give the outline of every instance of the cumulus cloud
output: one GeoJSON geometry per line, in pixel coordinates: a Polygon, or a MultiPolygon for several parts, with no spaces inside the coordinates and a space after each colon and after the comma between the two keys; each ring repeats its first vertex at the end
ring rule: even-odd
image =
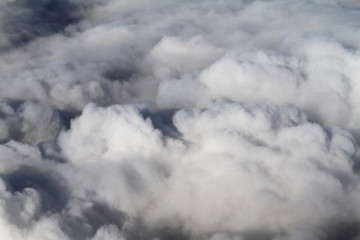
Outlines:
{"type": "Polygon", "coordinates": [[[195,1],[157,0],[116,1],[50,0],[11,0],[0,2],[0,238],[5,240],[28,239],[110,240],[114,239],[133,240],[303,240],[360,239],[360,205],[359,146],[360,136],[359,40],[360,5],[357,1],[289,0],[260,1],[254,0],[195,1]]]}

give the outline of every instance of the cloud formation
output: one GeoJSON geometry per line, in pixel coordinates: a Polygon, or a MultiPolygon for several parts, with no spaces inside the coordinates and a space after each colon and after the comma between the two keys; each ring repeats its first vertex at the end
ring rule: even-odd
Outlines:
{"type": "Polygon", "coordinates": [[[148,1],[14,0],[0,2],[0,239],[139,240],[305,240],[360,239],[360,207],[359,148],[360,134],[359,41],[360,4],[356,1],[286,0],[263,1],[249,0],[200,1],[152,0],[148,1]]]}

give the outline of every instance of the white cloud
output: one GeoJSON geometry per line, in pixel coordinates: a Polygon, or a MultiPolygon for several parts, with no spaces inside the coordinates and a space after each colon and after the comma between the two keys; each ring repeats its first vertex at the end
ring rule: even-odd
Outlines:
{"type": "Polygon", "coordinates": [[[0,3],[0,236],[4,240],[21,239],[86,239],[90,240],[109,239],[145,240],[149,239],[248,240],[262,239],[285,240],[299,240],[355,239],[360,237],[359,145],[360,136],[359,85],[359,5],[357,1],[290,0],[258,1],[253,0],[147,1],[88,1],[78,0],[29,1],[15,0],[0,3]]]}

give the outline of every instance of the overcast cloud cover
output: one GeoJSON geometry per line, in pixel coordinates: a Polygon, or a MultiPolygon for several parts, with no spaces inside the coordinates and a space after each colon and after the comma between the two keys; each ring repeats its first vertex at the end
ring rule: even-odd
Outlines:
{"type": "Polygon", "coordinates": [[[1,0],[0,5],[0,240],[299,240],[360,240],[360,232],[360,0],[197,0],[1,0]]]}

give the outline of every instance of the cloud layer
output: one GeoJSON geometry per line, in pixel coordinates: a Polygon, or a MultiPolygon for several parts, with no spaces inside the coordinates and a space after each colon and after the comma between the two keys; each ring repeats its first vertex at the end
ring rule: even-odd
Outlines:
{"type": "Polygon", "coordinates": [[[248,0],[200,1],[152,0],[148,1],[14,0],[0,2],[0,239],[55,240],[110,240],[114,239],[133,240],[305,240],[360,239],[360,180],[359,171],[360,113],[359,56],[360,38],[360,6],[357,1],[285,0],[263,1],[248,0]]]}

